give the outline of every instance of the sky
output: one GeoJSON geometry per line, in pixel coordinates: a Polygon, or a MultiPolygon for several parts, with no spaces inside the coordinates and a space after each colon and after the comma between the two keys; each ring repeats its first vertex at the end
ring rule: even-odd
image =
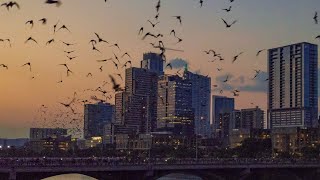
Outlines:
{"type": "MultiPolygon", "coordinates": [[[[223,95],[232,96],[230,87],[225,87],[220,81],[228,75],[231,77],[229,85],[242,91],[236,99],[236,109],[259,106],[266,111],[267,105],[266,83],[262,81],[267,77],[267,59],[265,50],[256,58],[256,52],[261,49],[268,49],[293,43],[303,42],[318,43],[315,38],[320,32],[320,26],[313,23],[314,12],[320,11],[320,0],[267,0],[236,0],[231,3],[227,0],[205,0],[201,9],[198,0],[161,0],[159,23],[154,29],[147,20],[156,21],[154,17],[156,13],[155,6],[158,0],[110,0],[106,3],[102,0],[64,0],[60,7],[44,4],[44,0],[19,0],[20,10],[15,8],[8,10],[4,7],[0,7],[0,39],[10,38],[12,42],[11,49],[7,44],[0,42],[0,64],[7,64],[9,69],[0,68],[0,138],[7,138],[28,137],[29,127],[74,126],[65,119],[58,119],[57,114],[66,111],[59,102],[67,103],[76,91],[79,99],[102,94],[95,94],[83,90],[100,87],[103,81],[109,81],[108,75],[120,73],[124,76],[124,69],[115,70],[111,62],[103,64],[95,62],[98,60],[114,57],[113,53],[120,57],[125,51],[130,54],[133,66],[139,66],[143,53],[151,51],[159,52],[151,47],[150,42],[157,42],[151,38],[144,40],[138,34],[139,28],[144,27],[144,33],[149,31],[156,34],[161,33],[166,47],[183,50],[185,52],[167,51],[167,62],[178,58],[188,62],[191,71],[210,76],[213,84],[218,84],[218,89],[213,90],[213,94],[219,94],[219,88],[225,89],[223,95]],[[102,43],[95,45],[102,53],[91,51],[92,46],[88,42],[95,37],[95,31],[111,44],[102,43]],[[214,59],[202,51],[212,49],[222,55],[225,61],[208,62],[214,59]],[[65,24],[71,32],[62,30],[54,34],[52,26],[58,22],[58,28],[65,24]],[[67,78],[65,68],[57,64],[66,63],[74,73],[67,78]],[[227,29],[220,18],[225,18],[228,22],[237,21],[231,28],[227,29]],[[78,56],[73,60],[68,60],[64,51],[75,50],[72,56],[78,56]],[[174,28],[177,36],[184,40],[176,45],[177,39],[169,35],[174,28]],[[235,63],[231,63],[233,57],[240,52],[244,52],[235,63]],[[255,73],[255,70],[261,70],[261,75],[255,80],[251,80],[255,73]],[[39,44],[24,41],[31,36],[37,40],[39,44]],[[22,65],[28,62],[32,62],[32,72],[22,65]],[[25,24],[29,20],[34,20],[35,24],[33,28],[25,24]],[[42,25],[38,20],[44,18],[48,19],[47,25],[42,25]],[[53,44],[46,46],[46,42],[52,38],[56,39],[53,44]],[[182,26],[173,16],[182,16],[182,26]],[[61,41],[76,44],[67,48],[61,41]],[[232,5],[232,11],[228,13],[222,10],[232,5]],[[114,47],[108,47],[116,42],[120,47],[121,51],[114,47]],[[41,105],[45,105],[47,112],[41,111],[41,105]],[[93,74],[92,78],[86,76],[89,72],[93,74]],[[64,83],[56,83],[62,79],[64,83]],[[103,71],[98,70],[103,65],[103,71]],[[220,73],[217,68],[223,69],[220,73]]],[[[83,108],[80,103],[75,109],[79,114],[77,124],[83,124],[82,118],[83,108]]],[[[111,92],[111,87],[108,83],[103,89],[111,92]]],[[[123,64],[130,58],[124,57],[119,60],[123,64]]],[[[122,83],[121,79],[117,76],[117,82],[122,83]]],[[[114,99],[110,99],[109,103],[114,103],[114,99]]],[[[1,0],[0,4],[7,1],[1,0]]],[[[173,73],[177,70],[166,72],[173,73]]]]}

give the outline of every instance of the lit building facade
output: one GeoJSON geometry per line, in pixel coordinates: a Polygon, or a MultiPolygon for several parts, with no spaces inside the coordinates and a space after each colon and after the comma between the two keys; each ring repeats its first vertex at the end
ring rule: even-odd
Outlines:
{"type": "Polygon", "coordinates": [[[30,128],[30,140],[39,140],[51,137],[55,137],[66,136],[68,133],[68,129],[56,128],[30,128]]]}
{"type": "Polygon", "coordinates": [[[219,125],[216,131],[215,137],[222,140],[224,144],[227,144],[229,139],[229,135],[232,128],[231,129],[232,121],[232,113],[228,112],[224,113],[220,113],[218,119],[219,125]]]}
{"type": "Polygon", "coordinates": [[[231,124],[232,123],[231,125],[232,129],[238,129],[242,128],[242,124],[241,117],[242,119],[241,111],[239,110],[234,110],[231,115],[232,115],[232,120],[231,124]]]}
{"type": "Polygon", "coordinates": [[[247,129],[264,129],[264,111],[258,107],[254,108],[244,109],[241,110],[241,123],[240,128],[247,129]]]}
{"type": "Polygon", "coordinates": [[[84,138],[87,139],[94,137],[103,136],[103,129],[105,125],[112,122],[114,117],[114,105],[108,104],[110,103],[104,103],[100,102],[96,104],[85,104],[84,111],[84,138]]]}
{"type": "Polygon", "coordinates": [[[127,69],[126,68],[125,85],[125,91],[119,92],[115,95],[115,113],[116,115],[114,127],[114,134],[121,134],[134,135],[142,133],[149,133],[153,131],[156,127],[157,105],[157,91],[158,77],[157,73],[149,71],[145,69],[141,68],[132,67],[127,69]]]}
{"type": "Polygon", "coordinates": [[[286,152],[292,154],[300,154],[302,149],[306,147],[315,147],[320,144],[319,138],[320,138],[319,128],[308,128],[290,127],[286,127],[284,128],[278,128],[272,129],[271,135],[272,141],[272,147],[274,155],[276,156],[280,153],[286,152]]]}
{"type": "Polygon", "coordinates": [[[233,147],[238,145],[246,138],[251,136],[253,132],[257,132],[258,131],[263,130],[264,120],[264,111],[262,110],[258,107],[254,108],[252,108],[239,110],[235,110],[231,112],[224,113],[220,113],[219,115],[218,122],[219,126],[216,130],[216,135],[215,137],[221,140],[225,146],[230,145],[233,147]]]}
{"type": "Polygon", "coordinates": [[[146,131],[147,115],[147,97],[144,95],[129,95],[129,93],[124,92],[120,92],[116,94],[116,110],[115,115],[116,113],[115,123],[113,129],[114,134],[126,134],[133,135],[141,133],[143,133],[146,131]]]}
{"type": "Polygon", "coordinates": [[[211,78],[206,76],[195,74],[191,72],[186,69],[184,73],[184,78],[185,78],[191,81],[192,87],[192,108],[194,109],[195,121],[195,134],[199,135],[203,137],[210,137],[212,133],[211,131],[210,124],[210,116],[211,102],[210,104],[211,96],[211,78]]]}
{"type": "MultiPolygon", "coordinates": [[[[158,77],[157,73],[145,70],[146,69],[133,67],[126,70],[125,86],[126,85],[125,91],[130,98],[132,102],[137,99],[146,101],[142,107],[141,111],[146,112],[146,117],[142,123],[142,133],[150,133],[156,128],[157,104],[158,77]]],[[[127,106],[127,110],[128,108],[132,108],[132,115],[140,111],[133,106],[137,106],[135,104],[132,106],[127,106]]]]}
{"type": "Polygon", "coordinates": [[[221,126],[221,121],[220,114],[224,114],[227,113],[231,114],[234,110],[235,107],[234,98],[230,98],[223,96],[219,96],[213,95],[212,98],[212,118],[213,130],[213,134],[215,135],[220,132],[218,132],[221,126]]]}
{"type": "Polygon", "coordinates": [[[124,117],[125,107],[126,109],[125,105],[125,101],[126,93],[122,91],[118,91],[120,92],[116,92],[115,97],[115,124],[122,125],[124,124],[124,117]]]}
{"type": "Polygon", "coordinates": [[[158,84],[158,95],[157,118],[157,128],[162,130],[169,131],[176,135],[190,136],[194,135],[194,112],[192,108],[192,85],[190,81],[175,75],[171,76],[164,75],[160,77],[158,84]]]}

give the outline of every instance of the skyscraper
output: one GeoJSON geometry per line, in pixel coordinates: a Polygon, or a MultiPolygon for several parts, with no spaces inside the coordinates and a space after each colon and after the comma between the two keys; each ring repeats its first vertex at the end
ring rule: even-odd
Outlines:
{"type": "Polygon", "coordinates": [[[210,120],[210,111],[211,89],[211,78],[206,76],[195,74],[187,70],[187,67],[183,77],[191,81],[192,87],[192,108],[194,109],[195,119],[195,133],[198,135],[204,136],[208,137],[211,136],[210,120]]]}
{"type": "Polygon", "coordinates": [[[157,73],[158,75],[159,76],[164,74],[163,67],[164,69],[164,61],[160,55],[156,53],[148,52],[150,53],[147,53],[143,54],[143,60],[141,62],[141,68],[148,69],[149,71],[157,73]]]}
{"type": "Polygon", "coordinates": [[[146,133],[148,124],[147,121],[147,96],[143,95],[129,95],[129,93],[123,92],[118,92],[116,95],[116,117],[114,131],[115,134],[122,134],[135,135],[141,133],[146,133]]]}
{"type": "MultiPolygon", "coordinates": [[[[222,114],[228,113],[231,114],[234,109],[235,105],[234,104],[234,98],[230,98],[223,96],[219,96],[213,95],[212,98],[212,115],[213,131],[214,136],[219,130],[221,126],[221,121],[220,123],[221,116],[219,119],[219,115],[222,114]]],[[[223,124],[225,124],[224,122],[223,124]]]]}
{"type": "Polygon", "coordinates": [[[125,92],[118,92],[115,97],[116,105],[116,118],[114,130],[115,134],[124,134],[135,135],[141,133],[149,133],[153,131],[156,127],[157,103],[157,90],[158,78],[157,73],[149,71],[145,69],[141,68],[133,67],[126,69],[125,84],[125,92]]]}
{"type": "Polygon", "coordinates": [[[115,97],[115,124],[119,125],[123,125],[124,123],[125,104],[125,101],[126,93],[122,91],[118,91],[120,92],[116,92],[115,97]]]}
{"type": "Polygon", "coordinates": [[[318,71],[318,49],[317,45],[304,42],[300,43],[267,50],[268,52],[268,69],[269,77],[268,100],[268,128],[285,127],[316,127],[318,124],[317,120],[318,116],[318,71]]]}
{"type": "Polygon", "coordinates": [[[194,113],[192,107],[192,85],[190,81],[175,75],[171,76],[163,75],[160,79],[158,83],[158,93],[157,122],[157,126],[158,130],[170,131],[174,134],[179,135],[190,136],[194,135],[194,113]]]}
{"type": "Polygon", "coordinates": [[[86,104],[84,108],[84,138],[87,139],[93,137],[99,136],[103,136],[103,129],[106,124],[112,122],[114,117],[114,106],[108,103],[102,103],[100,102],[96,104],[86,104]]]}
{"type": "MultiPolygon", "coordinates": [[[[146,111],[146,118],[144,123],[142,124],[143,128],[142,132],[149,133],[156,127],[157,105],[158,76],[156,72],[147,71],[146,69],[133,67],[126,69],[125,86],[126,86],[125,91],[128,95],[131,102],[137,100],[145,101],[146,104],[141,107],[146,108],[140,111],[146,111]],[[131,97],[135,95],[137,97],[131,97]]],[[[127,104],[126,108],[137,109],[131,113],[137,113],[138,109],[135,107],[129,107],[127,104]]],[[[134,103],[133,106],[137,106],[134,103]]]]}

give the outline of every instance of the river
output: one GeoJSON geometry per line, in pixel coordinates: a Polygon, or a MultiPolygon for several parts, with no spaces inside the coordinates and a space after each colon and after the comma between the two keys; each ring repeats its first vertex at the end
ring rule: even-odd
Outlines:
{"type": "MultiPolygon", "coordinates": [[[[66,175],[61,175],[48,178],[42,179],[45,180],[95,180],[97,179],[93,178],[79,174],[64,174],[66,175]]],[[[203,180],[200,177],[187,175],[181,174],[170,174],[164,177],[159,178],[158,180],[203,180]]]]}

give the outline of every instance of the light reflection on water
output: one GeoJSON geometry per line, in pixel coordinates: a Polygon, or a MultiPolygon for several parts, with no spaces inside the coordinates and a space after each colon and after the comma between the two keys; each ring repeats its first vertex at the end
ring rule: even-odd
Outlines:
{"type": "Polygon", "coordinates": [[[91,177],[79,174],[63,174],[65,175],[60,175],[47,178],[43,179],[44,180],[96,180],[96,179],[91,177]]]}
{"type": "MultiPolygon", "coordinates": [[[[61,175],[48,178],[42,179],[45,180],[97,180],[94,178],[79,174],[64,174],[66,175],[61,175]]],[[[203,180],[200,177],[187,175],[181,174],[170,174],[168,175],[160,178],[157,180],[203,180]]]]}
{"type": "Polygon", "coordinates": [[[168,175],[160,178],[157,180],[203,180],[199,177],[190,175],[180,174],[170,174],[168,175]]]}

